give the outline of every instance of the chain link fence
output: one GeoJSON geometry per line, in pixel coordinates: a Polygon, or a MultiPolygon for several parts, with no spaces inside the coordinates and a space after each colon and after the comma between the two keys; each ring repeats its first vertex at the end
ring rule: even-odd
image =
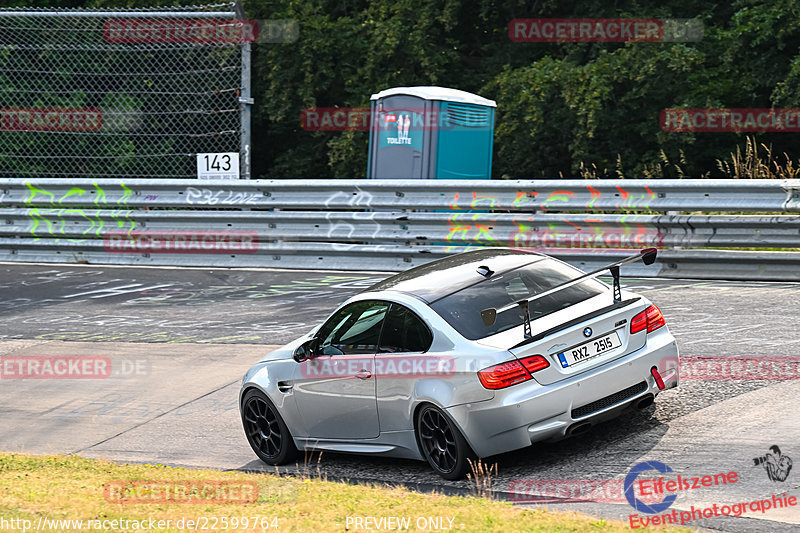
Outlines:
{"type": "MultiPolygon", "coordinates": [[[[234,3],[199,6],[120,10],[0,8],[0,177],[196,178],[196,153],[240,152],[243,147],[243,159],[249,155],[249,44],[247,23],[239,22],[234,3]]],[[[249,161],[242,161],[243,177],[248,177],[249,161]]]]}

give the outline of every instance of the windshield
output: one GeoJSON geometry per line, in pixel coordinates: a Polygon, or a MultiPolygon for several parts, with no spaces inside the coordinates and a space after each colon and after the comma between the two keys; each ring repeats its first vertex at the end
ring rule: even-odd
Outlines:
{"type": "MultiPolygon", "coordinates": [[[[483,323],[480,313],[482,309],[493,308],[498,309],[523,299],[532,297],[581,275],[581,272],[550,258],[493,277],[442,298],[431,304],[431,307],[464,337],[471,340],[481,339],[521,325],[523,321],[522,311],[516,306],[502,313],[498,312],[495,323],[488,327],[483,323]]],[[[529,312],[532,321],[603,293],[607,287],[595,280],[588,280],[531,302],[529,312]]]]}

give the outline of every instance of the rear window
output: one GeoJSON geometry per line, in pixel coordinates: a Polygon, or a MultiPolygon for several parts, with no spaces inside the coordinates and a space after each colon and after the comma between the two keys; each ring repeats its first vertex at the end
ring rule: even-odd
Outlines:
{"type": "MultiPolygon", "coordinates": [[[[580,271],[551,259],[546,259],[493,277],[442,298],[431,304],[432,308],[464,337],[471,340],[481,339],[521,325],[523,321],[522,313],[517,306],[498,314],[495,323],[489,327],[484,324],[480,314],[481,310],[491,308],[499,309],[517,301],[534,296],[582,275],[580,271]]],[[[603,293],[606,289],[604,285],[594,280],[589,280],[531,302],[528,310],[532,321],[603,293]]]]}

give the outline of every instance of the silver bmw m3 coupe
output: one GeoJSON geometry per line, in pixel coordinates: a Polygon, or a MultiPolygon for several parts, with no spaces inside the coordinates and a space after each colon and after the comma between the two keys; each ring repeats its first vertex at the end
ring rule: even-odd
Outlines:
{"type": "Polygon", "coordinates": [[[526,447],[538,441],[563,439],[620,414],[625,408],[648,406],[661,391],[678,385],[678,348],[659,308],[644,297],[620,289],[619,267],[634,261],[654,262],[656,249],[649,249],[588,274],[549,256],[515,249],[489,248],[459,254],[417,267],[386,279],[344,302],[327,320],[306,335],[265,356],[245,374],[240,393],[240,412],[247,439],[258,457],[270,465],[291,462],[298,450],[323,450],[426,460],[445,479],[458,479],[466,473],[469,459],[490,456],[526,447]],[[595,279],[605,272],[613,278],[612,286],[595,279]]]}

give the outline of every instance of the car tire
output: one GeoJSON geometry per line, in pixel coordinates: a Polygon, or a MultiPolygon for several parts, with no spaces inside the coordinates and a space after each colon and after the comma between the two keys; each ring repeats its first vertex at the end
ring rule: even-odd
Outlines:
{"type": "Polygon", "coordinates": [[[292,437],[286,425],[272,402],[264,393],[257,389],[250,389],[244,396],[242,403],[241,415],[245,434],[249,443],[256,454],[261,460],[270,465],[280,465],[289,462],[295,458],[297,451],[292,437]]]}
{"type": "Polygon", "coordinates": [[[420,409],[416,418],[416,434],[422,454],[436,473],[448,480],[457,480],[463,478],[470,468],[469,461],[476,458],[474,453],[458,429],[442,410],[432,404],[426,404],[420,409]]]}

